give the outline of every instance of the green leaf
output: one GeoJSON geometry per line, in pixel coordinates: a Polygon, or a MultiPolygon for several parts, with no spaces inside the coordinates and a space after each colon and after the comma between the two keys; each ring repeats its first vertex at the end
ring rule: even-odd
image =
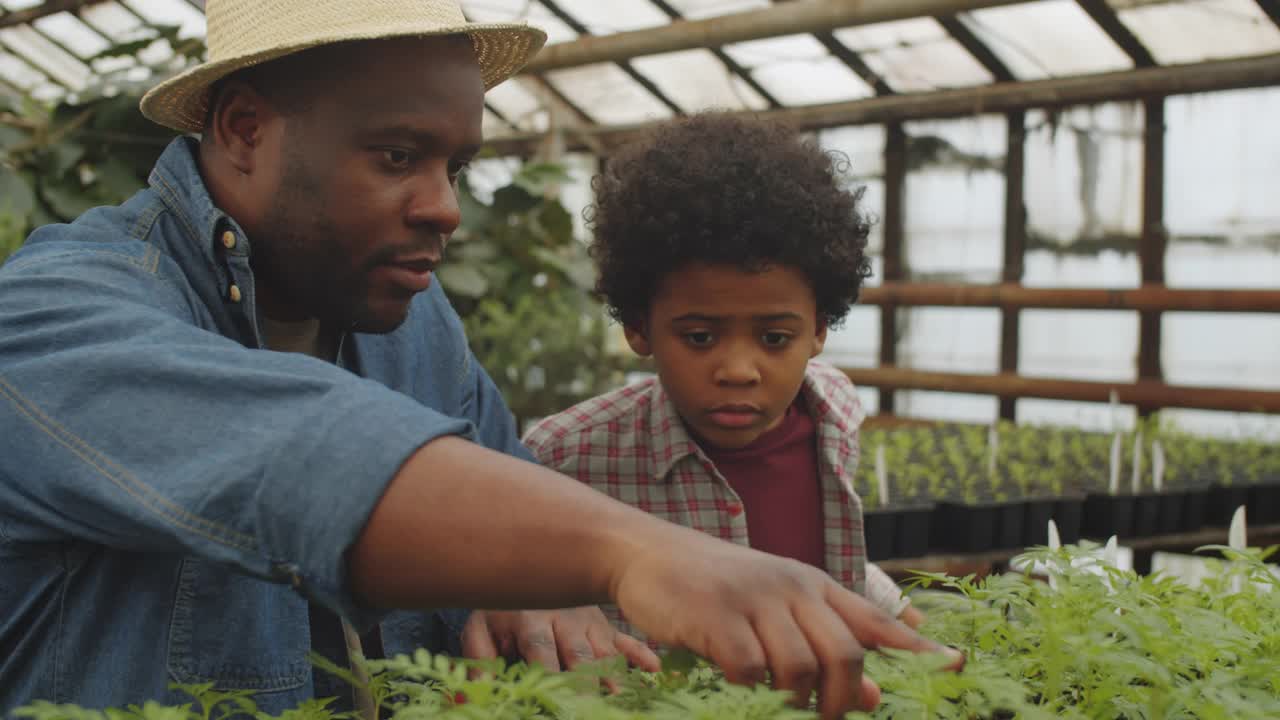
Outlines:
{"type": "Polygon", "coordinates": [[[50,208],[61,221],[68,222],[76,218],[97,205],[89,192],[81,186],[77,179],[65,178],[46,179],[40,193],[43,198],[50,208]]]}
{"type": "Polygon", "coordinates": [[[551,163],[535,163],[525,164],[513,179],[513,185],[520,187],[530,194],[541,197],[556,186],[569,182],[571,178],[566,169],[562,165],[551,163]]]}
{"type": "Polygon", "coordinates": [[[537,215],[537,223],[546,234],[552,245],[557,247],[565,245],[574,240],[573,233],[573,220],[570,214],[560,202],[547,202],[537,215]]]}
{"type": "Polygon", "coordinates": [[[442,283],[447,292],[469,298],[478,298],[484,295],[489,289],[489,283],[480,270],[472,266],[459,264],[444,267],[437,271],[436,276],[442,283]]]}
{"type": "Polygon", "coordinates": [[[25,224],[36,204],[36,196],[34,190],[25,179],[23,175],[14,171],[0,164],[0,213],[6,213],[21,219],[25,224]]]}
{"type": "Polygon", "coordinates": [[[524,213],[538,206],[541,201],[540,197],[529,192],[524,188],[514,185],[509,185],[494,192],[494,201],[492,207],[493,214],[503,217],[507,217],[524,213]]]}
{"type": "Polygon", "coordinates": [[[699,658],[696,654],[685,648],[675,648],[666,653],[661,660],[662,671],[668,673],[678,673],[687,675],[697,667],[699,658]]]}
{"type": "Polygon", "coordinates": [[[48,147],[45,152],[45,160],[43,164],[46,176],[60,177],[68,173],[85,156],[85,148],[76,142],[64,141],[48,147]]]}

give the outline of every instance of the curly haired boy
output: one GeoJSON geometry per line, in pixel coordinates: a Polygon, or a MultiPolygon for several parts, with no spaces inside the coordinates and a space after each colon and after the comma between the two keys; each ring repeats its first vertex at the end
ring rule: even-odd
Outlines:
{"type": "Polygon", "coordinates": [[[851,485],[858,459],[858,427],[864,415],[853,385],[840,371],[816,361],[829,331],[846,317],[871,269],[866,253],[869,222],[858,206],[863,192],[848,190],[841,181],[842,161],[784,125],[736,115],[709,113],[665,123],[610,158],[606,170],[594,179],[592,256],[599,269],[597,289],[635,353],[654,359],[658,377],[586,401],[534,425],[524,440],[543,464],[667,520],[764,551],[815,565],[914,627],[923,619],[885,574],[866,562],[860,503],[851,485]]]}

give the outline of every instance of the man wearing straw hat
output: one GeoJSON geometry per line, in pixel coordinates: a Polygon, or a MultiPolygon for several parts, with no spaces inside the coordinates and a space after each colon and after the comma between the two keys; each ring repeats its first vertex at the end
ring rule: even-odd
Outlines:
{"type": "MultiPolygon", "coordinates": [[[[805,698],[818,689],[826,717],[875,702],[879,692],[861,673],[863,648],[941,650],[814,569],[735,546],[655,519],[529,461],[502,400],[467,348],[460,324],[431,275],[460,219],[454,182],[481,144],[482,94],[520,68],[542,46],[544,33],[522,25],[469,25],[453,0],[207,0],[209,62],[160,85],[143,99],[143,112],[157,122],[201,137],[176,139],[158,162],[147,189],[119,207],[94,209],[70,225],[43,227],[0,271],[0,711],[38,699],[97,707],[182,699],[167,684],[212,682],[225,689],[252,689],[261,710],[276,714],[310,697],[334,694],[308,663],[307,652],[393,654],[424,646],[440,651],[460,628],[458,614],[423,610],[438,607],[557,608],[613,601],[653,639],[708,655],[738,682],[771,678],[805,698]]],[[[604,645],[621,642],[580,623],[559,642],[604,645]]],[[[496,651],[482,621],[469,642],[476,654],[496,651]]],[[[543,616],[542,628],[579,615],[543,616]]]]}

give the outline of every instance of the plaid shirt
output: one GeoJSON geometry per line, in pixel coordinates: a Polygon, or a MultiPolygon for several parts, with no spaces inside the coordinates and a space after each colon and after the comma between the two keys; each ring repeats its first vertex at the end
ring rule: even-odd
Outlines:
{"type": "MultiPolygon", "coordinates": [[[[525,435],[524,442],[543,465],[575,478],[619,500],[664,519],[749,547],[748,530],[742,503],[729,484],[689,434],[657,377],[585,401],[538,423],[525,435]]],[[[861,505],[852,483],[859,456],[858,428],[865,415],[853,384],[843,373],[824,363],[811,360],[801,389],[815,423],[819,452],[818,465],[823,501],[825,568],[834,579],[854,592],[864,593],[877,605],[897,616],[907,604],[898,587],[877,566],[866,564],[861,505]]],[[[615,608],[606,608],[612,620],[634,635],[634,629],[622,624],[615,608]]]]}

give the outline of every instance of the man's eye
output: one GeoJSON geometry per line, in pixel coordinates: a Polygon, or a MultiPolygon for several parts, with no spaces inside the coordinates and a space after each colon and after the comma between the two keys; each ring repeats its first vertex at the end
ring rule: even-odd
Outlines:
{"type": "Polygon", "coordinates": [[[383,150],[384,157],[388,164],[392,167],[403,169],[408,167],[412,158],[411,152],[401,149],[388,148],[383,150]]]}
{"type": "Polygon", "coordinates": [[[791,338],[789,334],[777,332],[769,332],[762,335],[762,340],[765,346],[772,348],[779,348],[784,347],[790,342],[791,338]]]}
{"type": "Polygon", "coordinates": [[[714,338],[711,333],[703,331],[685,333],[685,338],[687,343],[695,347],[706,347],[712,344],[714,338]]]}

